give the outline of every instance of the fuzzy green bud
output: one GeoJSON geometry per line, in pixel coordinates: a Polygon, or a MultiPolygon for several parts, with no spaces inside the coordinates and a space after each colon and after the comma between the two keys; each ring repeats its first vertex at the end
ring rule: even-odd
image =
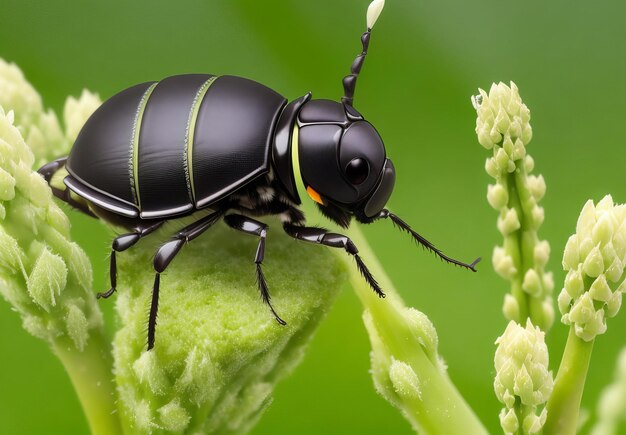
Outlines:
{"type": "Polygon", "coordinates": [[[10,123],[11,119],[0,108],[0,141],[5,144],[2,162],[0,166],[0,203],[5,213],[0,225],[0,278],[8,284],[0,290],[5,298],[25,320],[29,330],[53,345],[67,343],[82,350],[91,330],[102,328],[101,315],[91,291],[91,268],[83,251],[69,239],[67,220],[54,202],[48,187],[42,178],[30,169],[33,158],[18,129],[10,123]],[[79,298],[82,302],[79,307],[76,302],[79,298]]]}
{"type": "Polygon", "coordinates": [[[527,320],[525,328],[513,321],[510,321],[503,335],[496,340],[497,348],[495,356],[496,377],[494,383],[494,390],[499,401],[505,405],[500,414],[500,422],[505,433],[512,433],[535,434],[540,432],[546,417],[546,411],[544,407],[553,388],[553,379],[552,374],[548,369],[548,350],[546,345],[544,332],[527,320]],[[522,431],[518,432],[521,427],[522,431]]]}
{"type": "Polygon", "coordinates": [[[626,228],[626,205],[614,205],[611,197],[607,195],[596,206],[592,201],[588,201],[583,208],[578,219],[575,235],[569,238],[564,251],[562,264],[567,273],[563,289],[558,299],[563,323],[573,325],[578,336],[586,341],[590,341],[607,330],[606,318],[615,316],[621,307],[622,277],[626,260],[626,240],[623,236],[622,228],[626,228]]]}
{"type": "Polygon", "coordinates": [[[549,259],[550,247],[547,241],[540,240],[537,233],[545,218],[544,209],[537,203],[545,196],[546,186],[543,176],[530,174],[534,167],[534,161],[525,149],[532,137],[532,129],[530,125],[530,111],[522,101],[514,82],[509,85],[493,84],[488,93],[481,89],[478,95],[471,99],[477,111],[476,132],[480,144],[491,152],[492,156],[487,159],[484,170],[495,179],[495,184],[488,185],[487,198],[490,205],[499,212],[497,227],[504,239],[503,245],[494,250],[492,262],[497,273],[511,283],[511,293],[505,297],[503,312],[507,319],[523,323],[527,317],[541,328],[548,329],[553,322],[554,314],[552,303],[553,277],[545,268],[549,259]]]}

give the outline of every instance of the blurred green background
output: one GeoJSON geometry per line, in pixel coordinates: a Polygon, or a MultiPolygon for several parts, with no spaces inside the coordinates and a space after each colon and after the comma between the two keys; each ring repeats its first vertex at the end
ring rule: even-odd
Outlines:
{"type": "MultiPolygon", "coordinates": [[[[532,113],[534,138],[528,149],[549,186],[543,203],[547,217],[539,235],[551,241],[552,257],[549,264],[559,291],[564,275],[560,266],[562,250],[584,202],[611,192],[617,202],[626,202],[626,107],[626,34],[624,2],[456,0],[389,0],[373,34],[370,53],[356,92],[355,106],[379,129],[396,167],[398,182],[390,204],[396,212],[450,255],[469,260],[479,254],[485,258],[477,275],[444,264],[417,248],[385,222],[364,229],[369,239],[408,304],[425,311],[438,329],[441,353],[448,363],[451,378],[491,432],[499,433],[498,404],[492,391],[494,341],[507,325],[500,312],[506,285],[490,266],[491,249],[502,240],[495,227],[496,214],[485,201],[488,176],[482,170],[487,153],[477,142],[474,133],[475,113],[468,100],[478,87],[488,88],[492,81],[515,81],[532,113]]],[[[340,98],[341,82],[358,50],[368,0],[162,1],[95,1],[35,2],[0,0],[0,57],[17,63],[44,98],[45,104],[60,112],[67,94],[78,96],[84,86],[106,98],[132,84],[187,72],[242,75],[260,81],[293,100],[311,89],[315,97],[340,98]]],[[[374,391],[369,373],[369,344],[360,316],[360,303],[347,287],[317,334],[300,369],[276,389],[274,401],[253,434],[410,434],[410,425],[374,391]]],[[[0,434],[63,434],[88,432],[79,404],[61,366],[44,345],[22,331],[18,317],[4,302],[0,303],[0,434]]],[[[611,380],[617,352],[626,341],[626,312],[609,322],[608,333],[597,340],[582,405],[593,413],[600,389],[611,380]]],[[[73,234],[93,259],[96,289],[107,289],[109,232],[100,224],[72,213],[73,234]]],[[[558,321],[548,336],[552,370],[557,370],[567,331],[558,321]]],[[[113,302],[101,303],[111,325],[113,302]]]]}

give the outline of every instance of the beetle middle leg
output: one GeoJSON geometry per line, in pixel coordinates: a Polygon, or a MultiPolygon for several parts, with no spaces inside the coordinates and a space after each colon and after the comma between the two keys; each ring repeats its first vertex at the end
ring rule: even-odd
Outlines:
{"type": "Polygon", "coordinates": [[[110,266],[109,270],[110,274],[110,283],[111,287],[108,291],[99,293],[96,294],[97,299],[110,297],[116,290],[117,279],[116,252],[122,252],[133,246],[142,238],[158,229],[165,221],[159,221],[155,223],[142,225],[138,225],[132,232],[120,235],[115,238],[112,243],[112,249],[110,259],[110,266]]]}
{"type": "Polygon", "coordinates": [[[351,239],[344,235],[330,232],[323,228],[301,226],[285,223],[283,227],[286,233],[290,236],[298,240],[314,243],[336,248],[343,248],[346,252],[354,257],[358,268],[361,274],[373,290],[379,297],[384,298],[385,294],[358,254],[358,249],[351,239]]]}
{"type": "Polygon", "coordinates": [[[242,215],[231,214],[224,217],[224,220],[227,225],[236,230],[252,235],[258,236],[259,238],[255,259],[258,286],[263,302],[268,305],[277,322],[283,326],[287,323],[277,314],[272,305],[268,286],[262,270],[262,263],[264,258],[265,244],[268,225],[242,215]]]}
{"type": "Polygon", "coordinates": [[[165,270],[181,249],[185,243],[191,241],[199,236],[214,224],[225,214],[220,210],[207,215],[180,230],[171,240],[160,246],[156,253],[153,261],[153,265],[156,272],[155,277],[152,294],[148,325],[148,351],[154,347],[160,285],[160,274],[165,270]]]}

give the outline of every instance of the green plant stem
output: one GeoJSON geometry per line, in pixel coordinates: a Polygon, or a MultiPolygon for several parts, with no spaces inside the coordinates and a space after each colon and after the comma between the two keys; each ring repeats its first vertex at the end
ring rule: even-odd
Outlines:
{"type": "Polygon", "coordinates": [[[544,428],[544,435],[567,435],[576,433],[579,410],[587,373],[593,348],[594,340],[587,342],[577,336],[572,324],[569,334],[561,363],[555,381],[554,389],[547,404],[547,418],[544,428]]]}
{"type": "MultiPolygon", "coordinates": [[[[421,434],[487,434],[486,429],[460,394],[448,376],[436,363],[432,361],[421,346],[410,345],[417,341],[415,334],[408,326],[401,310],[407,310],[399,295],[358,227],[354,225],[349,232],[350,237],[358,247],[360,255],[367,259],[368,266],[387,294],[385,299],[378,298],[365,282],[354,265],[349,263],[350,280],[365,309],[369,311],[375,326],[394,358],[405,362],[412,367],[420,381],[418,394],[403,402],[402,409],[421,434]]],[[[341,251],[343,261],[352,262],[352,260],[341,251]]]]}
{"type": "Polygon", "coordinates": [[[92,434],[97,435],[117,435],[122,433],[120,422],[116,410],[116,397],[112,369],[112,360],[109,341],[104,336],[102,331],[93,331],[84,349],[81,353],[68,343],[59,340],[53,345],[53,349],[65,368],[77,393],[85,414],[92,434]]]}

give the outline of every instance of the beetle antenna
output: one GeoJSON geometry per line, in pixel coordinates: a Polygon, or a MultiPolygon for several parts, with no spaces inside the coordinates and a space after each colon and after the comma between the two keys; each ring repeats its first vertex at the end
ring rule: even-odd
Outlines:
{"type": "Polygon", "coordinates": [[[361,38],[362,48],[362,52],[356,57],[351,66],[351,73],[343,78],[344,95],[341,100],[346,105],[352,106],[357,79],[365,59],[368,50],[371,32],[373,27],[384,8],[385,0],[373,0],[369,5],[366,16],[367,20],[367,28],[366,32],[362,34],[361,38]]]}
{"type": "Polygon", "coordinates": [[[411,228],[409,225],[396,215],[385,209],[383,209],[378,217],[381,218],[389,218],[397,228],[410,234],[416,242],[429,251],[433,253],[444,261],[470,270],[476,272],[475,265],[481,260],[480,256],[471,263],[468,264],[447,256],[430,242],[411,228]]]}

